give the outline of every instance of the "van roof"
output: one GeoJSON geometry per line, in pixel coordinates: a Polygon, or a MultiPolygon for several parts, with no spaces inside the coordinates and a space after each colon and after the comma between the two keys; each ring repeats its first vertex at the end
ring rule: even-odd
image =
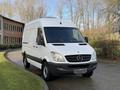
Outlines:
{"type": "Polygon", "coordinates": [[[32,25],[37,23],[38,25],[39,23],[39,27],[41,25],[43,27],[76,27],[76,26],[72,21],[68,20],[63,20],[53,17],[50,17],[46,18],[40,18],[32,21],[26,24],[28,25],[32,25]]]}

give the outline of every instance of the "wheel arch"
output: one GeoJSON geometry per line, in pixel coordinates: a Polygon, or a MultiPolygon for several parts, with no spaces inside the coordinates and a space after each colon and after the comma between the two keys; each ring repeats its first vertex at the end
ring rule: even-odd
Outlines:
{"type": "Polygon", "coordinates": [[[44,57],[42,60],[42,63],[47,62],[49,62],[50,61],[48,57],[44,57]]]}
{"type": "Polygon", "coordinates": [[[22,53],[22,56],[25,56],[26,54],[26,52],[24,50],[22,53]]]}

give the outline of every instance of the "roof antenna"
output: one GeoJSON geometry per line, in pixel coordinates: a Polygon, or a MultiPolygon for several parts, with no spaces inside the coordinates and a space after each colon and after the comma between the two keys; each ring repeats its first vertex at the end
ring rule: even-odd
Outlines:
{"type": "Polygon", "coordinates": [[[61,24],[62,24],[61,20],[60,23],[61,24]]]}
{"type": "Polygon", "coordinates": [[[60,15],[60,24],[62,24],[62,17],[60,15]]]}

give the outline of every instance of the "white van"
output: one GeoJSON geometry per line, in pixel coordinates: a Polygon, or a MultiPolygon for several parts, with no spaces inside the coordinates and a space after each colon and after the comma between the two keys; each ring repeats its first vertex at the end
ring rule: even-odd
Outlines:
{"type": "Polygon", "coordinates": [[[96,68],[97,64],[96,53],[94,49],[87,43],[87,39],[86,37],[86,41],[80,32],[76,27],[71,21],[56,19],[58,18],[41,18],[36,20],[35,20],[28,23],[25,26],[23,34],[22,49],[23,57],[23,61],[25,68],[29,68],[30,66],[30,64],[39,68],[42,69],[42,74],[44,79],[47,80],[51,79],[52,75],[53,76],[68,74],[73,74],[82,75],[86,77],[88,77],[92,76],[93,72],[96,68]]]}

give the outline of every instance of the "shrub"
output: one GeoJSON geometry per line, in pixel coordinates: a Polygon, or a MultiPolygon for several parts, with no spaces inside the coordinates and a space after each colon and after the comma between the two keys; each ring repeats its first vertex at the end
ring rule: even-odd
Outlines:
{"type": "Polygon", "coordinates": [[[89,42],[95,49],[97,53],[97,56],[101,58],[101,57],[105,57],[105,58],[107,57],[112,58],[116,57],[120,57],[120,35],[118,33],[114,33],[109,30],[108,28],[104,27],[103,28],[95,29],[86,30],[81,33],[85,34],[83,35],[86,36],[89,38],[89,42]]]}
{"type": "Polygon", "coordinates": [[[120,56],[120,42],[117,40],[100,40],[102,41],[97,41],[93,43],[91,43],[94,48],[96,49],[98,57],[99,56],[112,58],[118,56],[120,56]]]}
{"type": "Polygon", "coordinates": [[[21,45],[0,45],[0,50],[4,50],[11,49],[21,48],[21,45]]]}

